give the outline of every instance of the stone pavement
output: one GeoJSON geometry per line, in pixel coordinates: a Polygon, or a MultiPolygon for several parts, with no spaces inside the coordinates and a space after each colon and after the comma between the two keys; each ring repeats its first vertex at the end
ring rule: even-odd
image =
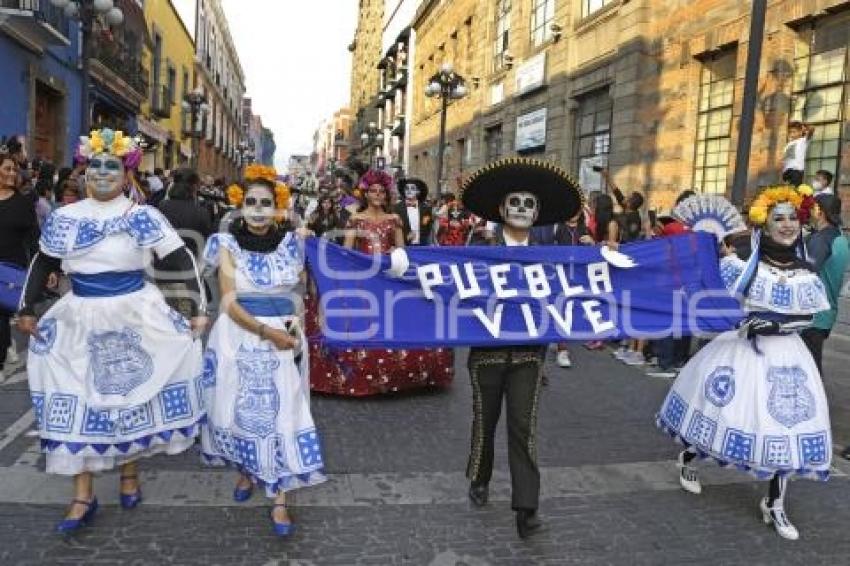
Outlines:
{"type": "MultiPolygon", "coordinates": [[[[500,428],[492,502],[485,510],[473,509],[466,500],[463,473],[468,446],[471,399],[461,353],[456,382],[448,391],[363,400],[315,397],[313,409],[323,436],[329,483],[294,495],[294,513],[300,530],[288,541],[271,535],[266,501],[259,496],[240,506],[229,499],[234,479],[232,471],[200,469],[196,453],[143,462],[146,503],[134,511],[122,511],[116,504],[117,477],[111,474],[96,480],[102,509],[92,527],[67,540],[51,532],[70,494],[70,481],[42,474],[35,438],[27,435],[32,423],[22,371],[0,388],[0,564],[420,564],[476,566],[494,564],[847,564],[850,547],[847,527],[850,522],[850,466],[839,460],[836,476],[825,485],[801,480],[790,487],[790,513],[804,537],[796,543],[783,541],[758,518],[757,505],[765,486],[737,473],[705,465],[706,490],[699,498],[678,490],[674,464],[675,446],[653,427],[653,416],[670,383],[617,363],[608,353],[591,353],[574,348],[575,369],[546,368],[551,381],[542,398],[539,427],[539,457],[543,472],[542,514],[548,530],[528,541],[517,540],[510,511],[504,433],[500,428]]],[[[827,356],[827,383],[842,399],[849,386],[834,378],[847,363],[838,352],[827,356]]],[[[847,430],[848,404],[832,409],[837,430],[847,430]]]]}

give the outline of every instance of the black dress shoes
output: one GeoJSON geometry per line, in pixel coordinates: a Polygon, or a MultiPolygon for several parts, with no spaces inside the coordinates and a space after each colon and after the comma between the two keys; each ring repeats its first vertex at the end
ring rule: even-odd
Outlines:
{"type": "Polygon", "coordinates": [[[536,510],[527,510],[521,509],[516,511],[516,524],[518,536],[522,539],[525,539],[539,531],[542,526],[542,524],[536,513],[536,510]]]}
{"type": "Polygon", "coordinates": [[[488,504],[488,500],[489,492],[487,483],[478,485],[472,484],[468,493],[470,501],[477,507],[482,507],[488,504]]]}

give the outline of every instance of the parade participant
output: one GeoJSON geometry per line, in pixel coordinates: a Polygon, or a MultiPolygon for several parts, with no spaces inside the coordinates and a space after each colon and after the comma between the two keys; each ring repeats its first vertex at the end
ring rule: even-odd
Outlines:
{"type": "Polygon", "coordinates": [[[93,490],[92,473],[120,467],[120,502],[123,508],[133,508],[143,500],[135,460],[158,453],[178,454],[193,446],[203,414],[194,377],[201,374],[201,344],[192,334],[204,326],[204,304],[197,305],[191,323],[168,307],[159,291],[144,279],[144,269],[149,265],[151,252],[165,259],[166,265],[187,275],[186,284],[196,296],[200,287],[193,259],[176,232],[155,208],[133,204],[123,193],[127,172],[138,164],[142,154],[133,139],[106,128],[81,138],[78,155],[88,161],[86,176],[90,198],[57,209],[44,224],[39,251],[31,265],[19,314],[19,329],[30,336],[28,366],[29,382],[47,473],[74,476],[74,496],[65,518],[57,527],[60,532],[73,532],[91,521],[99,506],[93,490]],[[60,269],[71,277],[73,291],[65,295],[37,322],[33,308],[50,274],[60,269]]]}
{"type": "MultiPolygon", "coordinates": [[[[329,349],[321,346],[321,328],[317,318],[317,309],[311,304],[312,315],[308,321],[308,335],[310,339],[311,384],[314,391],[350,396],[362,396],[403,391],[416,388],[449,386],[453,377],[453,357],[451,351],[440,348],[432,350],[401,350],[329,349]]],[[[394,248],[404,248],[401,218],[389,212],[388,197],[393,184],[392,178],[383,171],[371,170],[364,175],[360,185],[367,187],[360,209],[351,219],[347,228],[345,246],[367,254],[389,254],[394,248]]]]}
{"type": "Polygon", "coordinates": [[[428,187],[422,180],[415,178],[407,178],[399,181],[398,185],[403,191],[403,200],[394,207],[395,213],[401,218],[404,240],[406,245],[428,245],[431,239],[432,215],[432,207],[425,202],[428,194],[428,187]]]}
{"type": "MultiPolygon", "coordinates": [[[[474,416],[472,430],[472,445],[467,472],[470,482],[469,497],[477,507],[487,504],[494,457],[494,438],[504,398],[507,411],[508,452],[512,487],[512,507],[516,514],[516,528],[521,539],[531,535],[542,526],[537,514],[539,496],[540,474],[536,460],[536,422],[545,348],[538,345],[502,345],[492,347],[471,349],[468,364],[472,384],[474,416]]],[[[532,227],[549,225],[564,221],[581,211],[583,197],[577,183],[558,167],[550,163],[524,158],[508,158],[493,163],[474,173],[462,187],[462,201],[469,210],[484,219],[503,223],[503,230],[494,245],[525,246],[535,244],[530,239],[532,227]]]]}
{"type": "Polygon", "coordinates": [[[710,457],[722,465],[735,467],[769,481],[768,495],[759,502],[765,524],[772,524],[781,537],[794,540],[800,536],[784,510],[788,480],[793,476],[827,480],[830,468],[832,443],[828,405],[818,368],[797,332],[809,325],[814,314],[830,307],[823,284],[802,256],[801,222],[806,220],[814,199],[787,185],[765,189],[749,208],[749,219],[755,227],[750,258],[729,255],[721,261],[721,274],[725,283],[742,299],[747,318],[738,330],[724,332],[702,349],[683,368],[667,396],[658,415],[658,425],[688,447],[679,455],[680,483],[685,490],[698,494],[702,490],[696,470],[690,463],[696,457],[710,457]]]}
{"type": "MultiPolygon", "coordinates": [[[[34,204],[32,200],[20,194],[18,187],[19,166],[8,147],[0,146],[0,285],[3,290],[19,286],[31,257],[36,252],[39,228],[34,204]]],[[[10,361],[15,364],[17,353],[13,345],[11,333],[10,320],[16,309],[17,296],[0,292],[0,383],[4,380],[4,366],[10,353],[10,361]]]]}
{"type": "MultiPolygon", "coordinates": [[[[329,232],[333,233],[341,227],[341,221],[339,211],[334,201],[334,198],[329,194],[324,194],[318,198],[318,207],[309,218],[308,227],[317,237],[321,237],[329,232]]],[[[329,236],[335,237],[336,233],[329,236]]]]}
{"type": "Polygon", "coordinates": [[[263,488],[267,496],[274,500],[271,516],[274,530],[280,536],[290,535],[295,528],[287,511],[286,492],[325,481],[319,438],[311,415],[306,345],[300,321],[303,305],[297,289],[304,274],[303,232],[293,232],[283,220],[290,196],[286,186],[276,182],[276,174],[272,167],[248,165],[243,183],[228,188],[229,203],[242,210],[227,232],[214,234],[208,242],[204,254],[206,264],[218,269],[221,298],[221,314],[212,329],[204,359],[203,379],[208,420],[202,435],[203,453],[208,462],[233,465],[241,472],[232,497],[238,502],[246,501],[251,495],[255,484],[263,488]]]}
{"type": "Polygon", "coordinates": [[[464,246],[468,241],[475,223],[474,219],[471,216],[451,194],[445,206],[445,215],[439,215],[438,224],[435,238],[437,243],[442,246],[464,246]]]}

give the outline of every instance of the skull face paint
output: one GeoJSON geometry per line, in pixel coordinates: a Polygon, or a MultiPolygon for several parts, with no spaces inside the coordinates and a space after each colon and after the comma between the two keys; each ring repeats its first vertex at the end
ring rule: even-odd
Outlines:
{"type": "Polygon", "coordinates": [[[770,211],[766,225],[766,232],[774,241],[784,246],[790,246],[795,243],[800,234],[801,228],[796,209],[790,203],[784,202],[775,205],[770,211]]]}
{"type": "Polygon", "coordinates": [[[528,229],[532,227],[539,214],[539,203],[538,199],[534,194],[527,192],[514,192],[506,195],[500,210],[505,223],[513,228],[524,229],[528,229]]]}
{"type": "Polygon", "coordinates": [[[275,207],[274,196],[269,188],[263,185],[254,184],[248,187],[244,198],[242,211],[245,221],[249,227],[257,229],[262,229],[270,226],[275,216],[275,207]]]}
{"type": "Polygon", "coordinates": [[[404,189],[405,198],[409,200],[413,200],[418,199],[419,191],[418,187],[414,184],[407,184],[404,189]]]}
{"type": "Polygon", "coordinates": [[[92,157],[86,170],[86,183],[89,194],[98,200],[110,200],[119,194],[123,189],[125,170],[122,160],[114,155],[102,153],[92,157]]]}

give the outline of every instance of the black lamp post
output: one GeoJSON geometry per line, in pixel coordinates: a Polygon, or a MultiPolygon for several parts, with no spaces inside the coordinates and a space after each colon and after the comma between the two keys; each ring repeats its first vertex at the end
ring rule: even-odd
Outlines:
{"type": "Polygon", "coordinates": [[[254,145],[253,141],[241,140],[237,146],[236,150],[239,156],[239,161],[240,167],[244,167],[254,161],[255,157],[254,145]]]}
{"type": "Polygon", "coordinates": [[[189,123],[184,125],[183,136],[191,138],[192,142],[192,154],[190,162],[190,166],[196,169],[198,164],[198,140],[203,136],[204,124],[206,116],[209,112],[210,108],[203,90],[199,85],[192,91],[185,95],[181,105],[184,111],[189,112],[189,123]]]}
{"type": "Polygon", "coordinates": [[[439,195],[442,191],[443,183],[443,167],[445,143],[447,110],[450,100],[463,99],[468,93],[464,78],[455,72],[451,63],[447,62],[441,66],[440,71],[431,77],[425,91],[426,96],[434,98],[439,97],[441,101],[441,115],[438,152],[437,159],[437,189],[439,195]]]}
{"type": "Polygon", "coordinates": [[[81,97],[81,129],[83,133],[88,134],[91,122],[90,95],[90,74],[91,38],[94,19],[99,15],[103,15],[110,26],[117,26],[122,24],[124,20],[124,15],[120,8],[115,7],[112,0],[50,0],[51,4],[56,7],[64,10],[65,16],[71,19],[77,18],[80,22],[81,30],[82,77],[83,81],[81,97]]]}
{"type": "Polygon", "coordinates": [[[374,159],[377,154],[377,148],[383,144],[384,136],[381,130],[377,126],[375,122],[370,122],[367,129],[361,133],[361,148],[369,150],[369,161],[370,165],[374,165],[374,159]]]}

